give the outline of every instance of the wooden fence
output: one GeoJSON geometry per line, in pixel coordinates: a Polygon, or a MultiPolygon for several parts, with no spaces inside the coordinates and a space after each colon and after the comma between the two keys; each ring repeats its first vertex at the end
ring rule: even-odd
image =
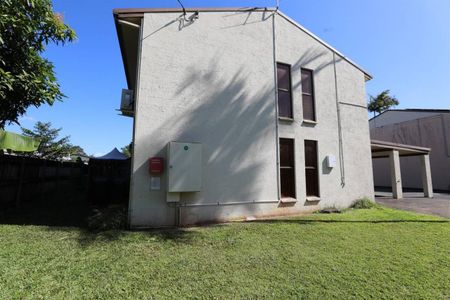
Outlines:
{"type": "Polygon", "coordinates": [[[61,162],[41,159],[21,156],[0,155],[0,212],[9,208],[18,207],[21,203],[33,201],[54,192],[64,189],[69,185],[86,185],[87,179],[88,167],[84,164],[69,162],[61,162]]]}
{"type": "Polygon", "coordinates": [[[123,160],[111,160],[91,159],[89,163],[89,177],[88,181],[89,191],[89,200],[91,204],[98,205],[120,204],[124,204],[128,203],[130,183],[131,159],[123,160]]]}

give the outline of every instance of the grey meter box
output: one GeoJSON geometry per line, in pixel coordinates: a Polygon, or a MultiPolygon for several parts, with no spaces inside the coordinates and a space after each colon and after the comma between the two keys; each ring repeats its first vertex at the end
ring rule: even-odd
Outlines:
{"type": "Polygon", "coordinates": [[[202,182],[202,145],[198,143],[169,142],[167,147],[168,167],[168,192],[174,193],[175,192],[196,192],[201,190],[202,182]]]}

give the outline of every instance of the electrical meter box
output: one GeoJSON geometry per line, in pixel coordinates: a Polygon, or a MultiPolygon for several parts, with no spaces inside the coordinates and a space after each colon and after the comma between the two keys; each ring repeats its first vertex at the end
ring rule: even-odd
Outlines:
{"type": "Polygon", "coordinates": [[[169,142],[167,147],[168,167],[168,193],[185,192],[196,192],[201,190],[202,182],[202,145],[198,143],[169,142]]]}

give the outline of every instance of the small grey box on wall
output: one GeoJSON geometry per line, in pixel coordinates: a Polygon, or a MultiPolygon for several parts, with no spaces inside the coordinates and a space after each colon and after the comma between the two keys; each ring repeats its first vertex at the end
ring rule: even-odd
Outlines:
{"type": "Polygon", "coordinates": [[[175,192],[196,192],[201,190],[202,184],[202,145],[198,143],[169,142],[167,147],[168,165],[168,192],[172,193],[175,192]]]}
{"type": "Polygon", "coordinates": [[[159,177],[151,177],[150,180],[150,189],[153,190],[160,190],[161,188],[161,178],[159,177]]]}
{"type": "Polygon", "coordinates": [[[328,168],[332,168],[336,167],[337,162],[336,161],[336,157],[333,155],[329,154],[328,156],[327,154],[326,161],[326,165],[328,168]]]}

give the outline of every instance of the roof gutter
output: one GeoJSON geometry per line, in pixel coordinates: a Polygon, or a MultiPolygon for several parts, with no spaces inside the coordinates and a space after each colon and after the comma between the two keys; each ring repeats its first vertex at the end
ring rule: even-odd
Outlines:
{"type": "Polygon", "coordinates": [[[396,143],[385,141],[371,139],[371,146],[382,147],[384,147],[399,150],[407,150],[411,151],[424,152],[428,153],[431,152],[431,148],[405,144],[396,143]]]}
{"type": "MultiPolygon", "coordinates": [[[[114,15],[127,16],[137,17],[142,16],[146,13],[175,13],[173,12],[183,13],[183,8],[120,8],[118,9],[114,9],[113,12],[114,15]]],[[[276,11],[278,8],[266,7],[224,7],[202,8],[198,8],[192,7],[194,8],[185,8],[185,12],[195,12],[199,11],[204,12],[239,12],[262,11],[276,11]]]]}

